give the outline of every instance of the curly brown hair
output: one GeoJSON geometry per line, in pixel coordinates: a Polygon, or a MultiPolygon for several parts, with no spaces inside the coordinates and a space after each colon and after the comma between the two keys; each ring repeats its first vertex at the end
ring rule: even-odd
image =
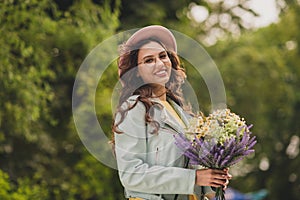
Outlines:
{"type": "Polygon", "coordinates": [[[120,82],[122,83],[122,87],[119,101],[113,121],[112,131],[116,133],[122,133],[122,131],[118,130],[118,125],[122,123],[128,111],[135,107],[139,101],[143,103],[146,109],[145,116],[145,121],[150,124],[154,126],[153,134],[158,132],[159,128],[159,123],[153,120],[150,112],[150,108],[157,103],[150,100],[150,98],[153,98],[153,84],[145,84],[141,77],[137,76],[138,57],[139,49],[144,45],[150,42],[156,42],[162,46],[166,51],[171,61],[172,65],[171,75],[169,80],[166,84],[165,89],[165,93],[160,95],[166,94],[167,98],[169,98],[179,105],[183,107],[184,105],[184,101],[182,95],[181,85],[186,77],[185,71],[182,67],[178,55],[174,52],[169,50],[156,38],[153,37],[139,42],[133,46],[122,45],[120,49],[120,56],[118,61],[119,73],[120,82]],[[120,107],[127,101],[127,99],[133,95],[138,95],[136,102],[132,105],[128,105],[126,109],[120,107]],[[118,112],[121,116],[117,123],[116,121],[116,115],[118,112]]]}

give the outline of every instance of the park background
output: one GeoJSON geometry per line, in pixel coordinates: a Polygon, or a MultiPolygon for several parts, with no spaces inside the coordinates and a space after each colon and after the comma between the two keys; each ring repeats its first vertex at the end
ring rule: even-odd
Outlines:
{"type": "MultiPolygon", "coordinates": [[[[266,200],[299,199],[300,183],[299,171],[300,167],[299,148],[300,138],[300,47],[300,2],[295,0],[277,0],[276,4],[279,12],[279,20],[264,27],[252,26],[257,13],[249,7],[248,0],[188,0],[180,1],[166,0],[162,1],[98,0],[27,0],[21,1],[5,0],[0,3],[0,181],[0,200],[45,200],[49,199],[68,200],[79,199],[87,200],[104,199],[109,200],[124,199],[121,185],[118,178],[117,171],[102,164],[88,152],[77,134],[72,115],[72,91],[76,73],[89,52],[104,40],[119,32],[152,24],[160,24],[194,38],[203,46],[218,66],[225,85],[228,106],[235,112],[246,118],[248,123],[254,124],[253,131],[258,139],[255,154],[233,169],[234,177],[229,186],[245,193],[266,189],[268,193],[266,200]],[[200,11],[207,14],[197,16],[200,11]]],[[[117,81],[117,66],[113,62],[101,79],[96,93],[98,120],[105,131],[109,136],[112,117],[110,96],[114,85],[117,81]]],[[[210,108],[210,101],[206,87],[201,77],[194,75],[193,69],[188,63],[184,63],[191,83],[197,92],[203,111],[208,112],[210,108]]]]}

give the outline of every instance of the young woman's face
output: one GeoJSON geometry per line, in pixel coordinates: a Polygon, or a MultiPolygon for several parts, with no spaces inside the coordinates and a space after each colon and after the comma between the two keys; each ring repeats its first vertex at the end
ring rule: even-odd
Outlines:
{"type": "Polygon", "coordinates": [[[172,64],[165,49],[158,43],[153,41],[151,41],[140,48],[138,55],[138,75],[142,78],[145,83],[154,83],[159,84],[165,86],[165,85],[169,80],[171,73],[171,68],[172,64]]]}

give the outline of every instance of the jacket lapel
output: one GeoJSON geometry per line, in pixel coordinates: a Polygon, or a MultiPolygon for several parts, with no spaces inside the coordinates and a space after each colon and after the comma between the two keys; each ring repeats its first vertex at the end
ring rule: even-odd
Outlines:
{"type": "MultiPolygon", "coordinates": [[[[168,100],[171,105],[178,115],[182,120],[185,125],[185,127],[182,127],[181,123],[179,123],[165,107],[158,113],[160,113],[158,117],[159,117],[162,123],[161,125],[164,127],[168,127],[176,131],[177,132],[181,132],[183,133],[185,128],[189,125],[189,120],[190,116],[178,105],[173,101],[172,100],[168,100]]],[[[162,105],[159,99],[153,99],[153,101],[162,105]]]]}
{"type": "Polygon", "coordinates": [[[177,113],[184,123],[186,127],[188,127],[190,123],[190,121],[192,117],[191,115],[190,115],[181,108],[183,107],[181,107],[173,101],[171,100],[169,101],[171,105],[177,113]]]}

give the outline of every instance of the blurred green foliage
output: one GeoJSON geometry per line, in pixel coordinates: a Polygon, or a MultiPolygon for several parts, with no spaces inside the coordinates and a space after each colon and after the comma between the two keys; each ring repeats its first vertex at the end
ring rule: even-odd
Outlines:
{"type": "Polygon", "coordinates": [[[255,32],[245,34],[237,41],[227,41],[219,44],[209,49],[210,53],[217,63],[222,74],[226,89],[228,102],[228,106],[246,118],[250,124],[254,124],[253,131],[258,138],[255,157],[251,161],[249,172],[246,177],[241,177],[233,182],[233,186],[242,190],[266,188],[269,192],[268,199],[297,199],[300,190],[299,169],[300,164],[299,151],[299,147],[300,125],[299,127],[300,103],[300,69],[299,71],[300,54],[299,47],[300,37],[299,33],[300,25],[297,21],[300,11],[299,5],[291,8],[282,17],[280,22],[255,32]]]}
{"type": "MultiPolygon", "coordinates": [[[[84,59],[95,46],[105,39],[120,31],[130,28],[152,24],[161,24],[201,40],[198,36],[204,32],[203,25],[195,26],[195,22],[187,17],[187,12],[192,1],[156,1],[98,0],[77,1],[42,0],[22,1],[4,0],[0,9],[0,75],[0,199],[24,200],[29,199],[124,199],[123,192],[116,171],[103,165],[86,150],[78,136],[73,122],[71,105],[72,91],[76,73],[84,59]]],[[[266,199],[285,199],[296,200],[300,189],[299,172],[300,162],[299,158],[300,114],[300,76],[299,59],[300,25],[298,21],[300,14],[299,5],[293,1],[288,1],[288,6],[282,14],[280,22],[256,31],[246,31],[238,16],[233,17],[233,23],[239,24],[242,34],[238,39],[228,36],[227,39],[207,49],[219,68],[225,85],[228,105],[233,111],[245,117],[248,123],[254,124],[253,131],[258,138],[255,156],[231,170],[235,176],[230,185],[245,193],[265,188],[270,192],[266,199]]],[[[112,63],[100,79],[95,98],[98,121],[109,136],[112,116],[111,95],[117,80],[116,63],[112,63]]],[[[192,66],[184,62],[188,75],[188,80],[198,94],[201,109],[207,112],[210,108],[210,101],[204,80],[197,76],[192,66]]],[[[195,2],[207,7],[210,12],[220,14],[231,11],[222,9],[220,4],[211,6],[207,1],[195,2]]],[[[238,6],[247,10],[241,0],[238,6]]]]}
{"type": "Polygon", "coordinates": [[[1,187],[0,194],[0,198],[2,199],[17,200],[27,200],[32,199],[41,200],[49,198],[48,193],[48,189],[45,183],[33,184],[33,182],[27,177],[20,179],[18,179],[17,184],[17,186],[10,183],[9,177],[7,174],[0,170],[0,189],[1,187]]]}
{"type": "Polygon", "coordinates": [[[83,1],[67,1],[63,4],[45,0],[43,1],[5,1],[1,4],[0,21],[1,48],[0,86],[0,163],[1,169],[9,175],[1,176],[5,187],[0,187],[0,193],[7,196],[0,199],[97,199],[102,196],[108,199],[115,199],[122,196],[122,192],[117,192],[116,175],[115,171],[111,171],[100,163],[87,152],[76,133],[72,118],[71,101],[72,89],[76,73],[84,58],[94,46],[107,37],[113,34],[118,26],[119,4],[117,0],[113,6],[107,1],[103,2],[83,1]],[[106,186],[116,184],[116,188],[106,186]]]}

